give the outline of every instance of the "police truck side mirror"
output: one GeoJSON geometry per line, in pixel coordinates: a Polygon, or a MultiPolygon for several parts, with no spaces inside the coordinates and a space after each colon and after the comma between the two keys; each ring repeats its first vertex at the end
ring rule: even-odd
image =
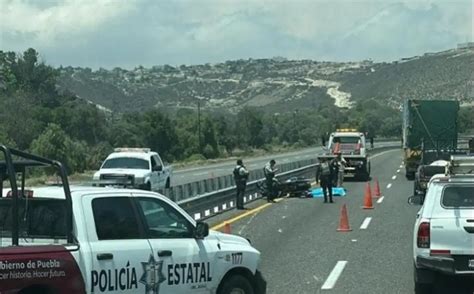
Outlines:
{"type": "Polygon", "coordinates": [[[152,170],[155,171],[162,171],[163,169],[164,168],[160,165],[156,165],[158,166],[154,166],[152,170]]]}
{"type": "Polygon", "coordinates": [[[209,226],[207,223],[203,222],[197,222],[196,225],[194,233],[194,238],[199,239],[203,239],[209,235],[209,226]]]}
{"type": "Polygon", "coordinates": [[[423,203],[423,197],[420,195],[415,195],[408,197],[408,204],[413,205],[422,205],[423,203]]]}

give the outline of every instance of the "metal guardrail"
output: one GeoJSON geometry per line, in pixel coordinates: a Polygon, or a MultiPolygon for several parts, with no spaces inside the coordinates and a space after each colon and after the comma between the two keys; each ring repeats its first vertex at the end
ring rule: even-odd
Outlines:
{"type": "MultiPolygon", "coordinates": [[[[189,199],[193,199],[197,196],[201,196],[228,188],[235,188],[235,182],[232,174],[227,175],[184,184],[182,185],[174,186],[160,192],[175,202],[183,201],[189,199]]],[[[280,164],[277,166],[281,174],[293,170],[316,163],[316,159],[308,159],[299,161],[280,164]]],[[[260,169],[250,171],[249,176],[248,183],[264,178],[263,167],[260,169]]]]}
{"type": "MultiPolygon", "coordinates": [[[[235,184],[232,175],[220,177],[182,185],[169,189],[165,195],[176,202],[192,216],[197,220],[208,218],[216,214],[232,209],[236,206],[235,200],[236,192],[235,184]]],[[[278,165],[281,172],[275,176],[282,182],[292,177],[298,177],[303,176],[311,179],[315,178],[317,163],[317,159],[312,159],[278,165]]],[[[246,187],[246,192],[244,198],[244,203],[248,203],[261,198],[261,195],[258,193],[257,182],[264,180],[263,169],[254,171],[249,174],[249,181],[246,187]]],[[[369,154],[380,152],[387,149],[399,148],[400,144],[394,144],[374,148],[368,151],[369,154]]]]}

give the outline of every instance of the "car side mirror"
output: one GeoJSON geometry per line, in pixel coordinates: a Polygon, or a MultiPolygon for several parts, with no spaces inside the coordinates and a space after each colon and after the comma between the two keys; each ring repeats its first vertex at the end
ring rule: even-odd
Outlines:
{"type": "Polygon", "coordinates": [[[423,197],[420,195],[415,195],[408,197],[408,204],[413,205],[422,205],[423,203],[423,197]]]}
{"type": "Polygon", "coordinates": [[[194,237],[197,239],[203,239],[209,235],[209,226],[207,223],[203,222],[197,222],[196,225],[194,233],[194,237]]]}
{"type": "Polygon", "coordinates": [[[164,168],[160,165],[156,166],[153,167],[153,171],[162,171],[163,169],[164,168]]]}

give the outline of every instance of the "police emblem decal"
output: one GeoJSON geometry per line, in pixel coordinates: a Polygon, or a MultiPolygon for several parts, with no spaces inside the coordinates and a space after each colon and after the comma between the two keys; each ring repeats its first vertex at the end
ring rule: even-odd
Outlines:
{"type": "Polygon", "coordinates": [[[147,262],[141,262],[143,269],[143,274],[139,281],[141,283],[145,285],[145,294],[159,294],[160,290],[160,284],[167,280],[165,276],[164,276],[162,271],[163,267],[163,261],[155,261],[155,260],[152,254],[147,262]]]}

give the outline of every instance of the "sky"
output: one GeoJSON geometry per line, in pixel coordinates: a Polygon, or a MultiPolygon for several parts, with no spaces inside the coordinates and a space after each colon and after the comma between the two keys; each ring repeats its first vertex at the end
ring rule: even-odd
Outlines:
{"type": "Polygon", "coordinates": [[[283,57],[290,59],[310,59],[322,61],[356,61],[370,59],[377,61],[390,61],[412,56],[454,48],[459,43],[473,41],[474,11],[474,0],[366,0],[362,1],[346,0],[242,0],[0,0],[0,50],[21,52],[31,47],[39,51],[43,61],[54,66],[81,66],[95,69],[120,67],[127,68],[142,66],[216,63],[237,59],[283,57]]]}

